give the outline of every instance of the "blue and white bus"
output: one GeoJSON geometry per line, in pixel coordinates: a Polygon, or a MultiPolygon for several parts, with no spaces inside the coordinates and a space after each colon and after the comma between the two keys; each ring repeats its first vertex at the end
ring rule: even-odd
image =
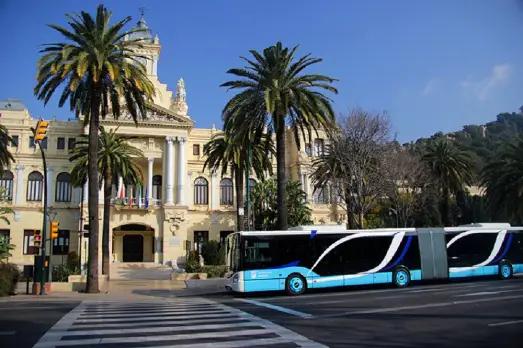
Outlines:
{"type": "Polygon", "coordinates": [[[229,269],[225,288],[237,292],[277,291],[283,290],[290,295],[299,295],[309,289],[358,285],[391,283],[398,287],[407,287],[411,281],[481,276],[497,276],[501,279],[510,279],[514,273],[523,273],[523,227],[512,227],[508,224],[480,224],[468,226],[445,228],[418,228],[330,231],[315,230],[301,231],[254,231],[233,233],[227,237],[227,262],[229,269]]]}

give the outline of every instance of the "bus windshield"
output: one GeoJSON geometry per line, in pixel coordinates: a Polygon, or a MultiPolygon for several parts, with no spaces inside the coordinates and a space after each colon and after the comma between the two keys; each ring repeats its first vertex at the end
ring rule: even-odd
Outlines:
{"type": "Polygon", "coordinates": [[[240,268],[240,236],[238,233],[234,233],[227,236],[226,249],[226,262],[229,271],[237,272],[240,268]]]}

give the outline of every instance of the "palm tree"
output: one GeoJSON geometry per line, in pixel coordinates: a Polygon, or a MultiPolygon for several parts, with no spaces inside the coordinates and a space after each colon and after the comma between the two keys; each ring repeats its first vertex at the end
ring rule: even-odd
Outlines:
{"type": "MultiPolygon", "coordinates": [[[[115,119],[120,116],[122,108],[126,108],[135,122],[141,117],[146,118],[146,105],[154,93],[154,87],[147,77],[145,67],[139,60],[148,58],[139,55],[136,51],[142,47],[142,38],[126,39],[127,35],[145,30],[137,28],[123,32],[124,27],[132,18],[127,17],[113,25],[109,24],[111,12],[103,6],[99,4],[95,18],[83,10],[80,14],[67,15],[67,20],[71,30],[54,24],[49,26],[64,36],[66,42],[45,45],[41,51],[42,55],[38,63],[37,83],[33,93],[47,104],[59,85],[63,87],[58,103],[61,108],[68,100],[70,108],[78,116],[83,115],[85,124],[89,126],[89,142],[88,173],[89,183],[88,204],[90,227],[90,239],[97,242],[99,229],[98,224],[98,180],[98,133],[100,117],[104,118],[110,112],[115,119]]],[[[89,243],[89,267],[86,287],[88,292],[99,292],[98,279],[98,243],[89,243]]]]}
{"type": "MultiPolygon", "coordinates": [[[[296,47],[289,49],[279,42],[265,49],[260,53],[254,50],[249,51],[255,59],[241,58],[247,63],[247,67],[230,69],[227,73],[234,75],[238,79],[225,82],[221,86],[240,91],[224,106],[223,114],[225,130],[233,134],[240,134],[242,129],[254,129],[258,130],[267,127],[269,136],[274,131],[276,135],[276,143],[278,194],[278,219],[279,229],[287,230],[287,206],[285,200],[285,192],[287,179],[285,171],[285,129],[287,124],[293,128],[296,142],[300,148],[300,134],[304,137],[310,137],[313,131],[320,129],[329,130],[334,123],[335,116],[328,97],[321,93],[322,90],[337,93],[336,89],[331,85],[335,80],[327,76],[316,74],[302,74],[303,70],[323,60],[306,55],[295,60],[296,47]]],[[[255,137],[250,137],[251,142],[257,141],[255,137]]]]}
{"type": "Polygon", "coordinates": [[[449,213],[449,207],[450,195],[464,190],[464,186],[472,184],[473,178],[472,173],[473,165],[470,157],[467,152],[462,151],[456,147],[446,139],[442,138],[428,144],[422,159],[429,167],[435,180],[438,183],[441,195],[441,211],[444,224],[448,225],[452,222],[449,213]]]}
{"type": "MultiPolygon", "coordinates": [[[[204,147],[204,154],[206,158],[203,169],[208,168],[214,172],[221,171],[221,176],[225,176],[229,169],[235,182],[237,214],[237,232],[243,229],[243,224],[238,210],[244,206],[243,191],[244,180],[243,175],[246,169],[247,152],[241,149],[246,143],[238,137],[233,137],[224,132],[213,136],[209,142],[204,147]]],[[[274,149],[271,138],[265,134],[260,134],[259,141],[251,144],[251,148],[250,169],[255,173],[258,178],[264,178],[267,174],[272,175],[272,167],[271,156],[274,155],[274,149]]]]}
{"type": "MultiPolygon", "coordinates": [[[[119,177],[124,178],[126,183],[141,184],[142,180],[142,174],[135,160],[143,157],[142,151],[128,143],[131,138],[122,136],[117,134],[117,129],[106,131],[104,127],[100,127],[100,134],[98,148],[98,168],[100,181],[98,183],[99,187],[103,186],[104,194],[103,222],[102,241],[102,274],[109,276],[110,264],[109,238],[110,234],[110,216],[113,179],[119,177]]],[[[77,186],[83,185],[87,177],[87,167],[89,151],[89,139],[85,136],[76,143],[75,147],[71,152],[70,161],[75,163],[72,172],[73,183],[77,186]]]]}
{"type": "Polygon", "coordinates": [[[484,168],[482,174],[482,184],[486,189],[486,195],[490,208],[496,213],[503,212],[516,223],[523,223],[523,136],[515,141],[505,144],[494,160],[488,163],[484,168]]]}
{"type": "Polygon", "coordinates": [[[8,134],[8,132],[5,126],[1,125],[0,126],[0,172],[1,174],[2,170],[10,164],[10,162],[14,162],[14,159],[8,148],[9,145],[12,140],[11,139],[8,134]]]}

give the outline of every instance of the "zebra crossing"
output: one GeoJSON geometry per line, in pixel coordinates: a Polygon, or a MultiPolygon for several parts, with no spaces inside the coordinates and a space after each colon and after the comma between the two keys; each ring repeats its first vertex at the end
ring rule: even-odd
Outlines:
{"type": "Polygon", "coordinates": [[[187,347],[211,347],[215,348],[240,347],[326,347],[320,344],[274,323],[239,310],[204,298],[176,298],[163,301],[132,302],[84,301],[61,319],[36,343],[35,348],[61,347],[187,347]]]}

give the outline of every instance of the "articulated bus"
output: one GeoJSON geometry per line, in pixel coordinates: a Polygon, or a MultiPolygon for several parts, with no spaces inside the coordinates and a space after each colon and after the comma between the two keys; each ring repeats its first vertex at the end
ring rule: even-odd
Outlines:
{"type": "Polygon", "coordinates": [[[496,276],[502,279],[510,279],[514,273],[523,273],[523,227],[512,227],[508,224],[478,224],[468,226],[444,228],[418,228],[334,231],[311,230],[299,231],[254,231],[233,233],[227,237],[227,263],[229,270],[226,280],[226,288],[235,292],[284,291],[290,295],[300,295],[308,289],[345,286],[389,283],[399,287],[407,287],[412,281],[483,276],[496,276]]]}

